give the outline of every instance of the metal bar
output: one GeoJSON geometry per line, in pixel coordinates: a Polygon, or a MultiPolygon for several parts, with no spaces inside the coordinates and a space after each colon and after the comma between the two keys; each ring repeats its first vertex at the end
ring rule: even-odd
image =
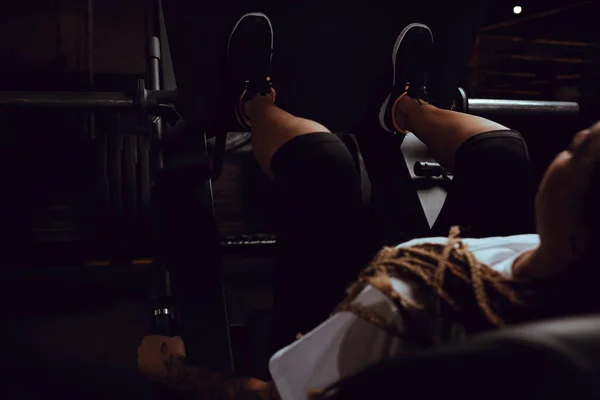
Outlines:
{"type": "Polygon", "coordinates": [[[154,90],[159,90],[161,86],[160,77],[160,61],[161,57],[160,44],[159,38],[154,36],[149,39],[148,45],[149,71],[149,89],[154,90]]]}
{"type": "Polygon", "coordinates": [[[219,245],[223,247],[238,246],[268,245],[276,244],[276,235],[272,234],[245,234],[241,235],[233,236],[228,236],[223,238],[219,241],[219,245]]]}
{"type": "Polygon", "coordinates": [[[470,114],[482,116],[576,116],[579,112],[579,105],[575,102],[546,101],[524,100],[483,99],[472,98],[468,100],[468,109],[470,114]]]}
{"type": "Polygon", "coordinates": [[[224,240],[220,241],[219,245],[223,247],[239,247],[243,246],[245,247],[250,246],[254,246],[275,245],[277,240],[224,240]]]}
{"type": "Polygon", "coordinates": [[[24,91],[14,92],[0,91],[0,107],[45,107],[91,109],[101,110],[104,109],[132,109],[136,106],[133,96],[120,92],[91,92],[83,91],[79,92],[59,91],[33,92],[24,91]]]}
{"type": "MultiPolygon", "coordinates": [[[[149,65],[148,70],[148,79],[151,90],[161,90],[160,51],[160,41],[158,37],[153,36],[149,38],[147,53],[149,65]]],[[[161,171],[164,167],[163,141],[164,121],[159,117],[154,117],[151,122],[152,126],[152,145],[151,152],[155,155],[153,171],[161,171]]]]}
{"type": "Polygon", "coordinates": [[[215,144],[213,152],[213,157],[211,173],[211,180],[216,181],[220,176],[223,170],[224,162],[224,156],[226,148],[227,136],[227,132],[217,133],[215,140],[215,144]]]}

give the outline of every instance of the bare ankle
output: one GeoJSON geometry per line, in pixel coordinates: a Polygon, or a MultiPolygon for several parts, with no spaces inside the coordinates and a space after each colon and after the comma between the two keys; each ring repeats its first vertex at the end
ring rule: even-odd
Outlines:
{"type": "Polygon", "coordinates": [[[410,124],[409,118],[411,113],[415,111],[418,107],[430,104],[421,99],[413,98],[406,95],[398,99],[398,100],[394,109],[394,115],[396,120],[400,127],[405,130],[410,131],[410,124]]]}
{"type": "Polygon", "coordinates": [[[251,120],[252,118],[252,114],[258,110],[266,106],[273,105],[274,103],[273,99],[273,95],[269,93],[263,95],[257,92],[251,100],[247,101],[243,104],[244,112],[251,120]]]}

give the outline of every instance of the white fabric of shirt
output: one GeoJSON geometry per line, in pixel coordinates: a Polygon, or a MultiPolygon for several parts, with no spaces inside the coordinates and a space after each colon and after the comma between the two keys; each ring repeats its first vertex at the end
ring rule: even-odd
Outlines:
{"type": "MultiPolygon", "coordinates": [[[[306,400],[308,389],[321,389],[343,377],[354,374],[370,365],[395,356],[401,352],[414,349],[411,344],[405,343],[374,325],[361,319],[350,312],[339,312],[302,337],[273,355],[269,364],[270,371],[282,400],[306,400]]],[[[518,256],[527,251],[539,247],[539,235],[519,235],[507,237],[496,237],[480,239],[462,239],[463,242],[479,261],[510,278],[513,263],[518,256]]],[[[374,287],[368,285],[353,301],[371,309],[402,330],[403,322],[393,303],[387,297],[374,287]]],[[[412,284],[392,277],[392,284],[395,290],[408,299],[414,299],[417,288],[412,284]]],[[[447,237],[417,239],[401,244],[396,247],[408,247],[424,243],[447,244],[447,237]]]]}

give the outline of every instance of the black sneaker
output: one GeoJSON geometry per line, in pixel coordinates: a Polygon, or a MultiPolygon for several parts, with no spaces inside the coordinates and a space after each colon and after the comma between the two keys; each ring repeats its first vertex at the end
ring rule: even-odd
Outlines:
{"type": "Polygon", "coordinates": [[[398,37],[393,48],[392,58],[393,68],[393,83],[391,92],[381,106],[379,117],[381,127],[388,132],[407,133],[407,131],[401,128],[395,120],[393,113],[396,102],[405,95],[427,101],[426,87],[427,83],[427,73],[432,61],[434,43],[432,32],[425,24],[414,23],[405,27],[398,37]]]}
{"type": "Polygon", "coordinates": [[[273,50],[273,31],[271,23],[268,17],[262,13],[255,12],[246,14],[236,23],[230,35],[227,50],[227,63],[233,103],[234,103],[236,118],[243,129],[249,130],[251,124],[244,111],[243,104],[258,93],[265,95],[271,93],[274,101],[275,95],[271,80],[271,62],[273,50]]]}

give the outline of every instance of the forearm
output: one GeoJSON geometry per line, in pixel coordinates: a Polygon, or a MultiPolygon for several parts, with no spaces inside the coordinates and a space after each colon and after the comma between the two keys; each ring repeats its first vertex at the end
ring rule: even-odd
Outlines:
{"type": "Polygon", "coordinates": [[[185,362],[185,358],[181,357],[171,356],[165,363],[167,374],[167,384],[174,390],[182,394],[186,399],[229,400],[239,399],[248,400],[279,400],[280,398],[274,385],[272,382],[265,382],[255,378],[249,378],[239,377],[229,374],[223,374],[209,371],[200,367],[189,365],[185,362]]]}

